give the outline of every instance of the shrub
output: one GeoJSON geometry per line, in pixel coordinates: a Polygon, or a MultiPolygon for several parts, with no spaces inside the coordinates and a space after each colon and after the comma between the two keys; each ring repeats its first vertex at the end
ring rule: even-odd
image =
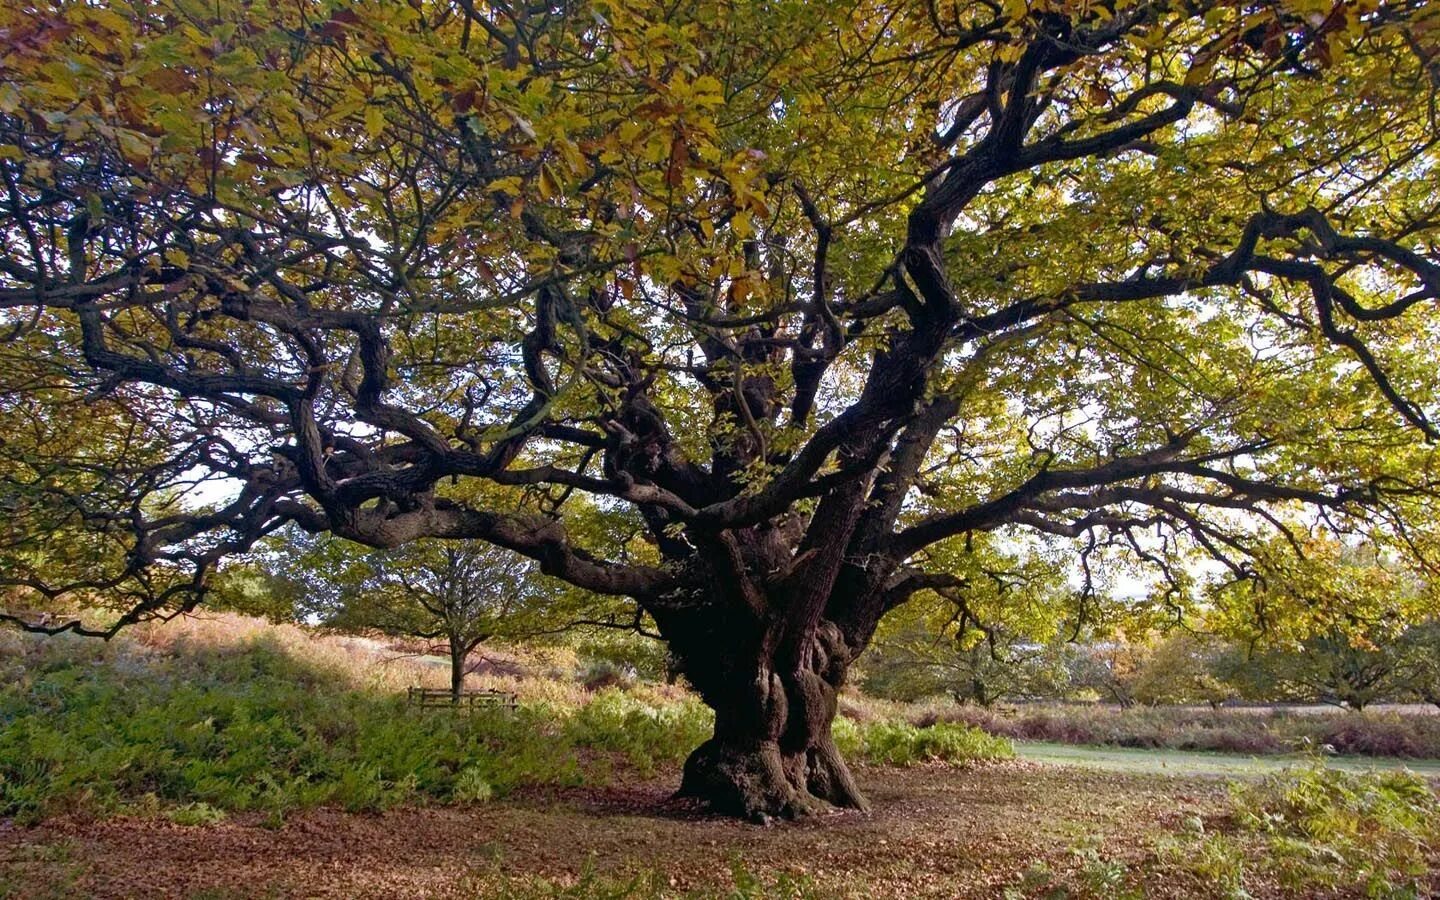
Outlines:
{"type": "Polygon", "coordinates": [[[452,789],[451,798],[458,802],[483,802],[492,798],[494,792],[492,787],[476,767],[467,767],[456,776],[452,789]]]}
{"type": "Polygon", "coordinates": [[[1429,895],[1431,872],[1440,855],[1440,799],[1423,779],[1406,771],[1354,773],[1328,768],[1319,762],[1292,768],[1257,781],[1230,785],[1229,817],[1239,834],[1207,833],[1201,822],[1187,823],[1184,832],[1167,840],[1161,847],[1166,856],[1227,897],[1249,897],[1247,890],[1260,876],[1275,879],[1299,896],[1336,892],[1374,897],[1415,898],[1429,895]]]}
{"type": "Polygon", "coordinates": [[[1309,712],[1297,715],[1286,711],[1237,708],[1216,710],[1174,707],[1118,709],[1107,705],[1040,705],[1022,707],[1007,713],[966,706],[921,707],[910,719],[920,727],[946,721],[965,723],[996,736],[1072,744],[1242,753],[1252,755],[1281,754],[1327,744],[1340,754],[1413,758],[1440,758],[1440,715],[1403,715],[1392,712],[1309,712]]]}
{"type": "Polygon", "coordinates": [[[632,765],[643,774],[651,774],[659,762],[681,762],[690,751],[709,736],[713,725],[713,718],[709,710],[695,699],[663,706],[653,706],[642,702],[615,688],[606,688],[597,694],[592,701],[577,709],[566,724],[567,735],[575,745],[624,754],[632,765]]]}
{"type": "Polygon", "coordinates": [[[637,680],[636,670],[627,664],[613,662],[606,660],[597,660],[588,664],[580,674],[580,682],[586,691],[597,692],[608,688],[628,686],[637,680]]]}
{"type": "Polygon", "coordinates": [[[175,824],[185,826],[210,825],[222,822],[227,818],[226,813],[222,810],[202,802],[198,802],[184,805],[171,810],[167,813],[167,818],[175,824]]]}
{"type": "Polygon", "coordinates": [[[668,674],[669,656],[664,642],[637,635],[624,633],[606,633],[589,636],[575,647],[577,655],[592,666],[602,663],[608,664],[615,669],[628,670],[636,677],[652,681],[663,681],[668,674]]]}
{"type": "Polygon", "coordinates": [[[1241,829],[1264,836],[1271,859],[1286,885],[1297,888],[1330,887],[1360,887],[1368,896],[1419,895],[1435,855],[1440,852],[1440,800],[1424,779],[1405,771],[1355,774],[1314,764],[1267,777],[1258,783],[1232,786],[1232,806],[1241,829]]]}
{"type": "Polygon", "coordinates": [[[0,687],[0,816],[31,822],[62,811],[98,814],[121,810],[147,796],[198,822],[205,814],[196,810],[259,810],[278,817],[295,808],[335,803],[351,810],[378,810],[404,802],[477,801],[528,784],[573,784],[606,778],[613,767],[608,757],[582,762],[582,746],[622,757],[623,763],[648,774],[661,763],[674,761],[708,733],[708,713],[696,701],[652,707],[618,691],[601,692],[592,704],[577,708],[529,704],[514,712],[497,709],[461,716],[409,708],[401,697],[352,687],[340,673],[300,662],[263,637],[221,649],[192,647],[115,665],[124,655],[107,649],[81,666],[60,643],[34,649],[22,677],[0,687]]]}
{"type": "MultiPolygon", "coordinates": [[[[679,763],[712,733],[713,715],[698,699],[674,687],[644,683],[586,694],[572,683],[530,685],[518,710],[480,709],[466,715],[410,707],[396,690],[392,671],[366,682],[375,665],[363,642],[307,637],[299,629],[250,627],[245,619],[226,617],[205,627],[186,622],[174,635],[146,628],[107,644],[78,640],[7,639],[4,668],[17,676],[0,683],[0,816],[30,823],[62,812],[98,815],[126,810],[200,825],[231,812],[258,812],[276,824],[291,810],[332,804],[356,811],[374,811],[405,803],[481,802],[523,786],[602,783],[618,769],[646,776],[679,763]]],[[[959,762],[1010,755],[1009,743],[956,723],[922,728],[878,720],[861,725],[843,717],[834,724],[837,744],[847,756],[904,765],[927,760],[959,762]]]]}
{"type": "Polygon", "coordinates": [[[1332,746],[1338,753],[1346,754],[1413,758],[1440,757],[1440,715],[1403,716],[1393,713],[1367,713],[1330,715],[1312,735],[1315,742],[1332,746]]]}
{"type": "Polygon", "coordinates": [[[861,725],[849,718],[839,715],[832,724],[832,738],[837,748],[843,756],[852,758],[861,756],[864,748],[864,738],[861,725]]]}
{"type": "Polygon", "coordinates": [[[872,763],[907,766],[917,762],[936,761],[956,763],[1012,758],[1015,750],[1009,740],[988,735],[978,729],[955,723],[942,723],[922,728],[901,723],[878,723],[860,728],[862,744],[860,753],[872,763]]]}

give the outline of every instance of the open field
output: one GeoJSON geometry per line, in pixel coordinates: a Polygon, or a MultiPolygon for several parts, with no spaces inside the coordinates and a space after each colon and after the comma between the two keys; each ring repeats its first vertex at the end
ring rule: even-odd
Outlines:
{"type": "Polygon", "coordinates": [[[1243,706],[1222,708],[1167,706],[1122,708],[1104,704],[1035,703],[992,709],[958,705],[944,699],[929,703],[909,704],[901,714],[918,725],[942,721],[963,723],[1012,740],[1088,746],[1233,753],[1243,756],[1286,756],[1313,751],[1345,756],[1440,759],[1440,719],[1429,705],[1379,705],[1357,712],[1330,706],[1243,706]]]}
{"type": "MultiPolygon", "coordinates": [[[[535,790],[482,806],[396,809],[372,816],[323,809],[297,815],[278,828],[264,828],[255,818],[191,827],[133,817],[96,822],[60,820],[37,827],[0,829],[0,898],[101,897],[237,898],[242,897],[732,897],[894,898],[927,897],[1235,897],[1212,872],[1195,870],[1196,829],[1227,830],[1226,789],[1214,778],[1107,772],[1021,762],[959,770],[942,767],[864,768],[860,774],[876,810],[766,829],[708,817],[668,798],[669,779],[590,788],[535,790]]],[[[1359,890],[1286,887],[1263,871],[1263,844],[1228,864],[1246,867],[1245,888],[1251,897],[1359,896],[1359,890]]],[[[1433,865],[1423,890],[1440,891],[1433,865]]]]}
{"type": "MultiPolygon", "coordinates": [[[[405,707],[402,688],[443,674],[380,643],[224,617],[137,630],[110,644],[8,638],[0,653],[0,899],[72,897],[435,897],[586,898],[1230,897],[1423,896],[1440,891],[1440,802],[1426,783],[1404,776],[1346,774],[1395,762],[1328,758],[1344,771],[1286,769],[1303,759],[1023,743],[1017,760],[1007,744],[955,723],[919,728],[908,710],[863,698],[835,732],[874,809],[764,828],[715,817],[671,797],[684,756],[709,730],[708,712],[682,689],[640,681],[587,691],[573,649],[524,647],[496,652],[480,684],[517,691],[520,710],[467,716],[405,707]]],[[[1440,763],[1406,764],[1433,779],[1440,763]]]]}
{"type": "Polygon", "coordinates": [[[824,897],[990,897],[1028,881],[1035,887],[1064,885],[1081,896],[1105,896],[1120,883],[1136,886],[1163,878],[1169,896],[1207,896],[1203,885],[1160,859],[1150,835],[1171,831],[1188,816],[1217,816],[1225,793],[1216,781],[1114,774],[1020,763],[964,771],[945,768],[865,769],[861,775],[876,811],[766,829],[706,817],[667,800],[670,778],[598,789],[535,790],[483,806],[440,809],[403,808],[376,815],[353,815],[325,809],[297,816],[273,831],[243,819],[219,825],[186,827],[134,818],[101,822],[59,821],[32,829],[8,828],[0,832],[1,896],[32,898],[75,894],[102,897],[158,896],[475,897],[503,888],[546,897],[530,878],[571,885],[589,868],[606,877],[662,872],[664,891],[730,891],[735,861],[772,888],[786,875],[824,897]]]}
{"type": "MultiPolygon", "coordinates": [[[[1121,773],[1171,775],[1182,778],[1206,776],[1223,777],[1255,776],[1282,771],[1313,757],[1281,756],[1248,756],[1210,752],[1078,746],[1034,741],[1016,742],[1016,751],[1021,759],[1042,763],[1072,766],[1121,773]]],[[[1327,767],[1353,772],[1408,770],[1430,779],[1440,779],[1440,761],[1356,756],[1331,756],[1318,758],[1327,767]]]]}

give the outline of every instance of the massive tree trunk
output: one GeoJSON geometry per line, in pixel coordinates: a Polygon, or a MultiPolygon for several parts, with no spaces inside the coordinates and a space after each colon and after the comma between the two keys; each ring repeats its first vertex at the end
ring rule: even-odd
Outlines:
{"type": "Polygon", "coordinates": [[[763,823],[773,818],[798,819],[831,807],[865,810],[868,806],[834,742],[831,729],[837,710],[837,697],[852,656],[834,623],[822,622],[811,633],[777,640],[774,630],[732,621],[703,620],[670,629],[671,647],[684,673],[715,714],[715,732],[686,760],[679,795],[705,799],[714,811],[763,823]]]}

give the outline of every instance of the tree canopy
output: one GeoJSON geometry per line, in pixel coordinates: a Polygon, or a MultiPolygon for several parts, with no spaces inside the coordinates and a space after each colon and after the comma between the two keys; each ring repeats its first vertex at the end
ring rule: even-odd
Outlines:
{"type": "Polygon", "coordinates": [[[1392,549],[1423,570],[1433,559],[1438,325],[1436,118],[1440,9],[1424,0],[1118,0],[554,2],[162,2],[12,4],[0,12],[0,280],[5,578],[17,597],[4,617],[34,627],[98,631],[198,604],[214,567],[288,525],[385,549],[423,538],[482,540],[535,559],[544,572],[592,591],[636,599],[718,717],[716,737],[687,764],[686,788],[752,816],[862,803],[827,734],[836,688],[884,614],[924,590],[964,603],[974,560],[1067,553],[1084,584],[1080,605],[1117,564],[1145,567],[1156,605],[1184,606],[1203,556],[1220,578],[1253,583],[1253,556],[1316,534],[1392,549]],[[25,603],[76,592],[120,605],[115,625],[36,622],[25,603]],[[603,541],[570,518],[610,517],[603,541]]]}
{"type": "Polygon", "coordinates": [[[288,534],[263,563],[268,579],[292,598],[292,614],[335,628],[374,631],[435,642],[449,656],[451,697],[459,703],[471,654],[483,643],[496,636],[517,637],[557,627],[547,616],[563,616],[567,607],[545,596],[547,587],[533,575],[529,561],[488,543],[472,541],[415,541],[394,549],[360,553],[358,545],[341,540],[288,534]]]}

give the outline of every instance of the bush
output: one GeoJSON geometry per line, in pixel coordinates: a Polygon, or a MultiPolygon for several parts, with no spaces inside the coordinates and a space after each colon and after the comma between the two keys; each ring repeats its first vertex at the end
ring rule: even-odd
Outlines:
{"type": "Polygon", "coordinates": [[[1318,763],[1267,777],[1256,784],[1232,786],[1232,806],[1241,829],[1265,836],[1271,859],[1286,885],[1297,888],[1330,887],[1360,887],[1370,896],[1397,895],[1418,896],[1436,852],[1440,852],[1440,800],[1423,779],[1406,771],[1356,774],[1328,768],[1318,763]]]}
{"type": "Polygon", "coordinates": [[[28,655],[22,676],[0,687],[0,816],[31,822],[59,812],[102,814],[157,803],[173,807],[177,816],[198,823],[213,811],[262,811],[278,817],[293,809],[333,803],[353,811],[381,810],[402,802],[478,802],[528,784],[574,784],[607,779],[615,766],[611,757],[643,775],[678,760],[710,732],[709,712],[695,700],[654,706],[612,688],[580,707],[527,703],[519,711],[483,710],[464,716],[413,709],[399,696],[354,688],[340,672],[303,664],[262,637],[220,650],[199,648],[142,659],[107,649],[72,654],[70,642],[47,644],[28,655]]]}
{"type": "Polygon", "coordinates": [[[1333,747],[1340,754],[1411,758],[1440,757],[1440,717],[1431,715],[1403,716],[1393,713],[1367,713],[1362,714],[1341,714],[1327,718],[1322,727],[1315,730],[1313,741],[1333,747]]]}
{"type": "Polygon", "coordinates": [[[832,738],[837,748],[842,755],[848,758],[861,757],[864,747],[864,736],[862,732],[862,726],[853,719],[842,716],[837,716],[832,725],[832,738]]]}
{"type": "Polygon", "coordinates": [[[628,670],[636,677],[651,681],[663,681],[668,673],[669,656],[665,644],[658,640],[627,633],[608,633],[590,636],[575,647],[577,655],[592,668],[600,668],[599,664],[607,664],[615,670],[628,670]]]}
{"type": "Polygon", "coordinates": [[[576,746],[624,754],[632,766],[644,775],[652,774],[659,762],[681,763],[691,750],[709,737],[713,726],[713,715],[699,701],[692,699],[664,706],[648,705],[615,688],[607,688],[598,693],[592,701],[575,711],[566,724],[567,737],[576,746]]]}
{"type": "Polygon", "coordinates": [[[1011,758],[1015,755],[1010,740],[989,735],[978,729],[956,723],[942,723],[923,728],[901,723],[878,723],[860,728],[861,743],[860,754],[871,763],[908,766],[918,762],[937,761],[960,763],[1011,758]]]}
{"type": "Polygon", "coordinates": [[[1440,715],[1403,715],[1392,712],[1357,713],[1348,711],[1293,713],[1285,711],[1238,708],[1216,710],[1174,707],[1120,709],[1104,705],[1039,705],[1022,707],[1006,713],[965,706],[921,709],[911,720],[921,726],[947,721],[965,723],[993,735],[1024,740],[1037,740],[1071,744],[1239,753],[1251,755],[1281,754],[1327,744],[1340,754],[1413,758],[1440,758],[1440,715]]]}
{"type": "MultiPolygon", "coordinates": [[[[679,762],[713,732],[713,715],[698,699],[675,688],[651,684],[583,693],[570,684],[528,690],[518,711],[490,708],[463,715],[408,706],[392,680],[366,682],[358,674],[378,667],[360,665],[330,638],[309,640],[295,629],[242,628],[223,639],[192,627],[171,635],[137,631],[109,644],[78,640],[17,638],[6,646],[3,668],[16,676],[0,684],[0,816],[30,823],[59,813],[171,815],[177,822],[200,825],[232,812],[257,812],[276,823],[292,810],[332,804],[353,811],[375,811],[406,803],[483,802],[523,786],[603,783],[618,770],[648,777],[679,762]]],[[[861,725],[842,717],[834,725],[837,744],[847,756],[900,766],[928,760],[960,762],[1011,755],[1009,744],[957,723],[923,728],[877,720],[861,725]]]]}
{"type": "Polygon", "coordinates": [[[626,664],[602,660],[589,663],[580,673],[580,682],[584,689],[591,692],[597,692],[608,688],[623,687],[633,684],[638,677],[634,668],[626,664]]]}
{"type": "Polygon", "coordinates": [[[1407,771],[1351,773],[1326,767],[1317,761],[1311,765],[1288,769],[1255,782],[1230,785],[1230,818],[1239,834],[1207,833],[1200,824],[1166,845],[1167,856],[1231,897],[1250,896],[1245,890],[1256,874],[1278,879],[1284,887],[1304,896],[1327,892],[1359,893],[1371,897],[1415,898],[1429,895],[1431,872],[1440,855],[1440,799],[1423,779],[1407,771]]]}
{"type": "Polygon", "coordinates": [[[467,767],[457,774],[452,788],[451,799],[457,802],[482,802],[490,800],[495,790],[476,767],[467,767]]]}

